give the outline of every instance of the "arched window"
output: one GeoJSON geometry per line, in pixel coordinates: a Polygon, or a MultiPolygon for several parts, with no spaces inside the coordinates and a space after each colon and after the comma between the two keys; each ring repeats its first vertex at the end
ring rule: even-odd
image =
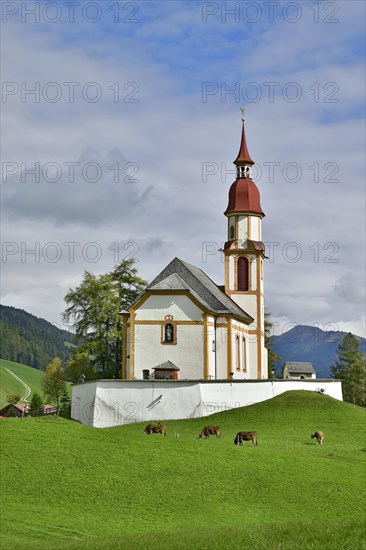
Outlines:
{"type": "Polygon", "coordinates": [[[238,258],[237,265],[237,291],[249,291],[249,262],[247,258],[242,256],[238,258]]]}
{"type": "Polygon", "coordinates": [[[166,323],[164,326],[164,342],[174,342],[174,325],[171,323],[166,323]]]}
{"type": "Polygon", "coordinates": [[[240,340],[238,334],[236,337],[236,370],[239,371],[240,371],[240,340]]]}
{"type": "Polygon", "coordinates": [[[246,340],[243,336],[242,339],[242,358],[243,356],[242,363],[242,368],[243,372],[246,372],[247,370],[246,357],[246,340]]]}
{"type": "Polygon", "coordinates": [[[172,315],[166,315],[164,321],[161,325],[161,344],[177,344],[177,327],[172,315]]]}

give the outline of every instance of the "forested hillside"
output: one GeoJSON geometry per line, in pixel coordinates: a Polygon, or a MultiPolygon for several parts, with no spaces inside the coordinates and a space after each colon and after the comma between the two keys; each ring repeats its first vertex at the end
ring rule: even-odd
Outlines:
{"type": "Polygon", "coordinates": [[[74,342],[74,336],[69,332],[58,328],[45,320],[36,317],[22,310],[17,308],[0,305],[0,330],[1,334],[0,355],[1,358],[21,363],[39,369],[44,369],[53,357],[58,356],[64,361],[68,360],[71,356],[71,352],[74,342]]]}
{"type": "MultiPolygon", "coordinates": [[[[271,338],[271,349],[283,359],[276,362],[276,372],[277,376],[282,376],[282,367],[285,361],[308,361],[312,363],[317,373],[317,378],[326,378],[330,377],[330,369],[332,364],[336,361],[337,355],[337,349],[340,343],[347,333],[339,331],[323,331],[317,327],[304,325],[298,325],[285,333],[271,338]]],[[[366,356],[366,339],[356,336],[360,344],[360,349],[366,356]]]]}

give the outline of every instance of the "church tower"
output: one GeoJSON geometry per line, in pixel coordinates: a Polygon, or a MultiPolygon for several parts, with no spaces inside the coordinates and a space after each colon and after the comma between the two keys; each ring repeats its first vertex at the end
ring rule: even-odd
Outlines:
{"type": "Polygon", "coordinates": [[[246,141],[244,122],[244,109],[242,109],[242,132],[239,152],[234,162],[236,166],[236,181],[230,186],[228,206],[224,214],[228,219],[227,241],[224,246],[225,264],[225,293],[254,319],[249,330],[253,353],[252,359],[257,366],[258,379],[267,378],[267,363],[266,350],[264,346],[264,299],[263,276],[264,254],[265,248],[262,240],[261,221],[264,216],[260,202],[260,194],[258,188],[252,180],[252,167],[254,162],[250,157],[246,141]]]}

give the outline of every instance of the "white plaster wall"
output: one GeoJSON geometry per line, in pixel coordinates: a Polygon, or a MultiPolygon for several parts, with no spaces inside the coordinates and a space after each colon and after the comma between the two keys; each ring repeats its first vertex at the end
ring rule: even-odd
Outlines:
{"type": "Polygon", "coordinates": [[[202,320],[202,315],[203,311],[194,304],[190,298],[184,295],[167,295],[163,294],[161,295],[151,295],[136,311],[136,315],[135,320],[159,320],[163,321],[166,315],[172,315],[175,320],[202,320]]]}
{"type": "Polygon", "coordinates": [[[251,278],[250,276],[250,288],[249,290],[253,291],[257,290],[257,265],[256,256],[254,255],[249,256],[249,257],[251,261],[250,262],[251,278]]]}
{"type": "Polygon", "coordinates": [[[268,351],[266,347],[264,346],[263,345],[262,352],[262,371],[261,369],[262,375],[262,379],[267,379],[268,377],[268,351]]]}
{"type": "Polygon", "coordinates": [[[208,375],[214,378],[215,374],[215,349],[216,343],[213,347],[213,341],[215,341],[215,327],[210,325],[214,325],[214,317],[208,315],[208,323],[210,323],[208,327],[208,375]]]}
{"type": "Polygon", "coordinates": [[[134,375],[137,379],[142,378],[142,370],[147,369],[151,372],[152,368],[166,361],[170,360],[180,368],[179,375],[179,379],[191,379],[203,377],[203,324],[199,325],[176,325],[176,331],[177,345],[161,344],[161,324],[154,325],[150,324],[148,325],[135,325],[139,329],[136,335],[134,363],[135,367],[134,375]]]}
{"type": "Polygon", "coordinates": [[[233,255],[229,255],[229,260],[228,258],[229,264],[229,287],[230,289],[234,289],[235,287],[235,266],[234,257],[233,255]]]}
{"type": "Polygon", "coordinates": [[[250,229],[250,239],[258,241],[261,240],[260,231],[260,218],[255,216],[251,216],[249,217],[250,229]]]}
{"type": "Polygon", "coordinates": [[[245,294],[232,294],[231,297],[242,309],[252,317],[256,320],[257,312],[257,300],[255,295],[245,294]]]}
{"type": "Polygon", "coordinates": [[[217,356],[216,360],[217,362],[217,379],[227,379],[227,327],[218,327],[217,329],[216,350],[217,356]]]}
{"type": "Polygon", "coordinates": [[[248,217],[246,216],[239,216],[238,227],[239,236],[238,234],[239,247],[245,240],[249,239],[248,238],[248,217]]]}
{"type": "Polygon", "coordinates": [[[108,427],[135,422],[190,418],[205,416],[221,411],[244,406],[264,401],[289,390],[305,390],[314,391],[320,386],[326,389],[326,394],[342,401],[342,390],[340,381],[333,380],[285,381],[202,382],[126,381],[112,380],[108,381],[96,381],[72,386],[72,418],[86,424],[98,427],[108,427]]]}
{"type": "Polygon", "coordinates": [[[87,383],[75,385],[72,386],[72,398],[71,417],[74,419],[87,425],[93,426],[96,419],[95,396],[96,395],[97,381],[92,383],[87,383]]]}
{"type": "Polygon", "coordinates": [[[257,370],[257,337],[255,334],[251,334],[248,336],[247,343],[249,359],[249,366],[247,370],[247,379],[256,379],[258,375],[257,370]]]}

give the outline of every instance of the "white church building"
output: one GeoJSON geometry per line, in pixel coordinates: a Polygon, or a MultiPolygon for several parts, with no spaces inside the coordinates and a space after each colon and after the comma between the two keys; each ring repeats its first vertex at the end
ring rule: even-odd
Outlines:
{"type": "Polygon", "coordinates": [[[263,268],[265,247],[262,241],[261,221],[264,216],[260,202],[260,193],[251,176],[253,162],[247,148],[243,117],[240,149],[235,161],[237,176],[229,191],[228,203],[225,213],[227,220],[227,237],[223,252],[225,257],[224,285],[218,286],[200,269],[178,258],[174,258],[148,286],[143,293],[128,310],[121,313],[123,317],[123,354],[122,379],[163,379],[186,380],[261,379],[268,378],[267,367],[267,351],[264,344],[264,303],[263,268]]]}
{"type": "Polygon", "coordinates": [[[264,342],[264,302],[263,269],[266,250],[262,241],[261,224],[264,215],[260,202],[260,193],[251,176],[253,161],[248,153],[243,118],[240,149],[235,161],[237,176],[229,191],[228,203],[225,213],[227,220],[227,236],[223,252],[225,260],[222,286],[216,284],[200,269],[178,258],[174,258],[149,285],[127,311],[122,311],[123,324],[122,379],[89,381],[72,386],[72,418],[88,425],[101,428],[136,422],[203,417],[217,412],[264,401],[289,390],[320,391],[342,401],[341,380],[323,380],[319,389],[320,380],[312,379],[267,380],[267,352],[264,342]]]}

